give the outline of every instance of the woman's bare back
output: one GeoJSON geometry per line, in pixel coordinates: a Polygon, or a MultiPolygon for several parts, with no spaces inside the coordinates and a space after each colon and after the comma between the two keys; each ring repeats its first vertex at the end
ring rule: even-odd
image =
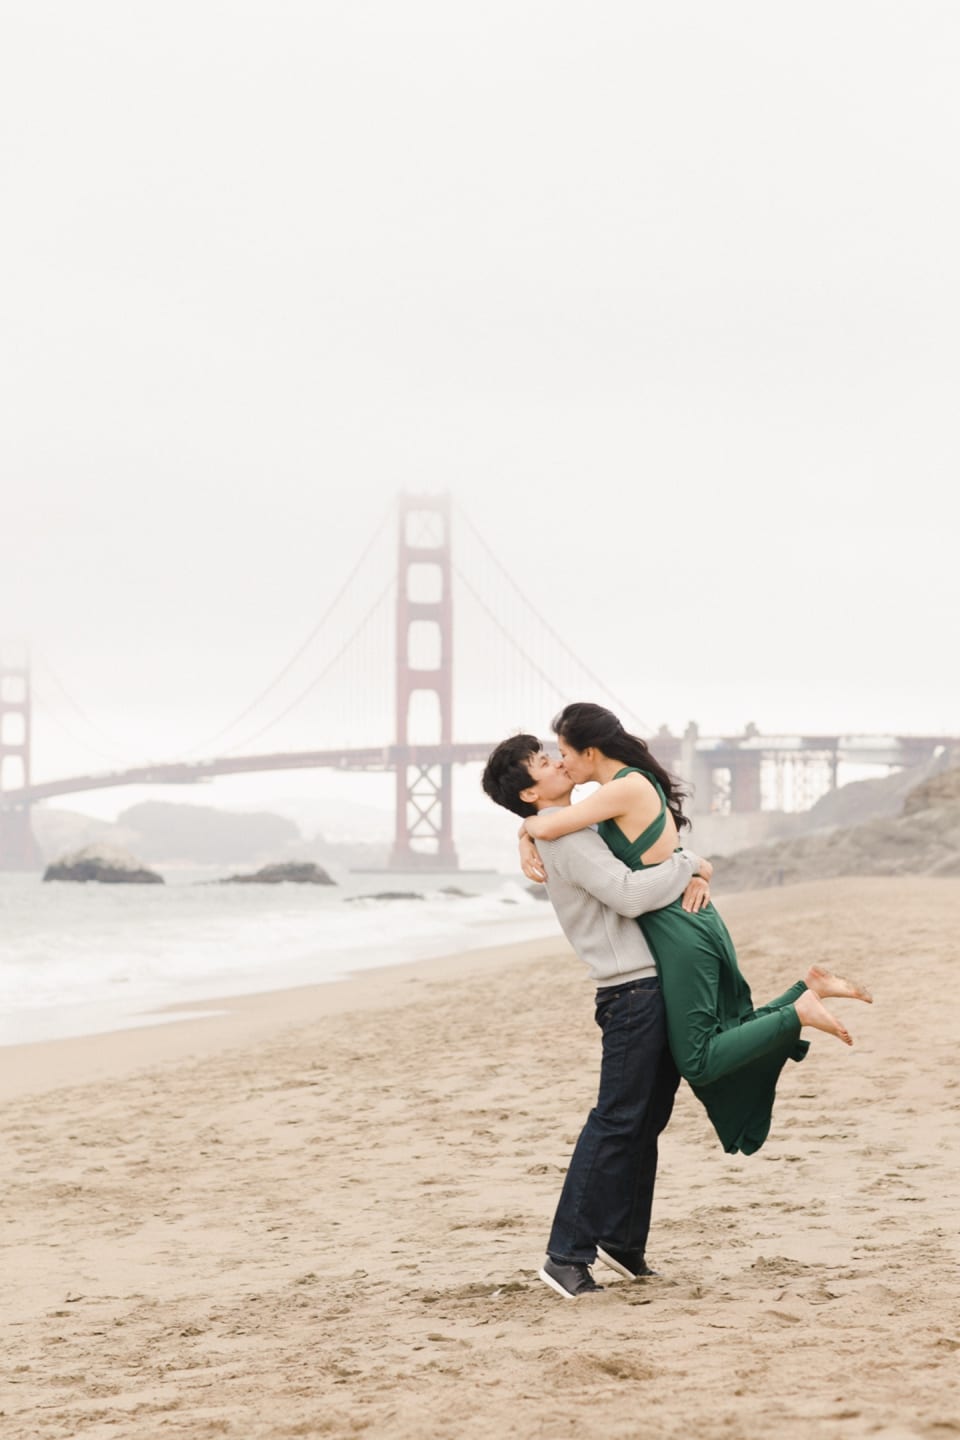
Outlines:
{"type": "MultiPolygon", "coordinates": [[[[661,798],[655,787],[644,775],[634,774],[623,778],[631,781],[627,792],[630,802],[623,812],[613,817],[625,838],[632,843],[656,820],[661,811],[661,798]]],[[[667,808],[663,833],[642,856],[642,863],[646,866],[656,864],[668,859],[676,850],[678,843],[677,827],[671,812],[667,808]]]]}

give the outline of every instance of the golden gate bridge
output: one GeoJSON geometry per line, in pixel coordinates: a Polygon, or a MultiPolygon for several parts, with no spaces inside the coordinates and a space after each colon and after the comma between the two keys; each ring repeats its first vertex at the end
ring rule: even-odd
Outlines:
{"type": "MultiPolygon", "coordinates": [[[[764,771],[774,771],[773,808],[783,808],[788,790],[797,809],[816,798],[815,786],[835,787],[840,763],[901,767],[919,764],[958,741],[950,736],[763,735],[750,727],[740,736],[700,736],[692,723],[680,737],[662,728],[654,735],[572,652],[505,571],[470,521],[463,516],[486,557],[525,605],[541,633],[536,655],[517,626],[499,615],[489,587],[454,564],[451,502],[447,495],[400,494],[394,510],[396,570],[356,628],[298,697],[244,743],[251,744],[318,692],[333,671],[363,645],[371,615],[384,615],[392,598],[392,686],[384,686],[384,656],[364,675],[353,675],[354,697],[361,705],[392,687],[394,731],[391,743],[279,749],[260,753],[236,753],[239,745],[211,758],[154,762],[36,782],[32,779],[34,694],[30,664],[0,665],[0,870],[35,869],[42,863],[31,825],[32,807],[54,798],[114,787],[199,784],[220,776],[312,769],[394,772],[395,820],[391,867],[398,870],[457,869],[452,800],[453,767],[483,761],[508,726],[489,738],[463,742],[454,738],[454,580],[501,647],[499,654],[485,641],[474,645],[479,672],[473,688],[500,688],[505,682],[502,647],[511,649],[525,677],[542,688],[535,701],[528,693],[524,715],[550,713],[571,698],[598,698],[647,739],[659,760],[693,786],[697,811],[755,812],[765,807],[764,771]],[[547,672],[542,651],[550,649],[575,665],[577,685],[547,672]]],[[[273,693],[322,628],[321,622],[275,679],[215,740],[231,731],[273,693]]],[[[327,610],[324,621],[332,614],[371,549],[370,543],[327,610]]]]}

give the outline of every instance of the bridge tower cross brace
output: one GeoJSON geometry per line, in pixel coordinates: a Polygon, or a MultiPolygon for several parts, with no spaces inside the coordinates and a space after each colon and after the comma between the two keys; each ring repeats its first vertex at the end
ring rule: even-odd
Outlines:
{"type": "MultiPolygon", "coordinates": [[[[31,732],[31,690],[29,665],[11,666],[0,661],[0,803],[5,790],[27,788],[30,784],[31,732]]],[[[30,803],[26,802],[9,808],[0,804],[0,870],[30,870],[39,868],[41,857],[32,832],[30,803]]]]}
{"type": "Polygon", "coordinates": [[[449,496],[401,494],[398,503],[398,560],[396,622],[396,824],[391,866],[396,869],[457,869],[452,823],[452,763],[422,764],[416,761],[416,744],[410,744],[411,699],[420,691],[436,695],[440,735],[430,739],[444,747],[453,741],[452,704],[453,686],[452,663],[453,625],[449,496]],[[411,636],[416,624],[421,638],[430,637],[429,657],[435,665],[411,664],[411,636]]]}

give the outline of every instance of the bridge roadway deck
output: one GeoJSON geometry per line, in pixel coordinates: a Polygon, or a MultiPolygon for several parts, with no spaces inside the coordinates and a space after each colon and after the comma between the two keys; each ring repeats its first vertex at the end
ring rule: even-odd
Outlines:
{"type": "MultiPolygon", "coordinates": [[[[442,744],[333,749],[228,757],[192,762],[153,763],[122,770],[75,776],[0,792],[0,810],[13,810],[58,796],[132,785],[189,785],[210,782],[218,776],[286,770],[329,768],[351,771],[390,771],[402,764],[425,766],[484,762],[497,741],[479,741],[442,744]]],[[[709,766],[719,766],[751,755],[813,758],[829,756],[848,764],[902,766],[920,763],[942,745],[955,750],[960,740],[952,736],[891,736],[801,735],[709,738],[697,737],[696,760],[709,766]]],[[[655,736],[650,742],[655,754],[670,768],[678,767],[682,742],[675,736],[655,736]]]]}
{"type": "Polygon", "coordinates": [[[485,760],[496,741],[399,747],[395,746],[280,753],[232,757],[189,763],[181,762],[154,764],[98,774],[75,776],[4,791],[0,797],[0,807],[9,809],[68,794],[132,785],[187,785],[207,782],[224,775],[300,769],[329,768],[356,771],[392,771],[400,764],[431,766],[441,764],[463,764],[485,760]]]}

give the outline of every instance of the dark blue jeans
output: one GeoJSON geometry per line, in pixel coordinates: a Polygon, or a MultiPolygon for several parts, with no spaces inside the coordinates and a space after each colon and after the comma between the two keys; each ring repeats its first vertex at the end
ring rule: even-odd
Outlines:
{"type": "Polygon", "coordinates": [[[656,978],[597,990],[596,1020],[602,1032],[602,1058],[598,1098],[576,1143],[559,1201],[547,1248],[549,1255],[559,1262],[594,1262],[597,1243],[643,1255],[649,1229],[658,1156],[658,1137],[670,1118],[680,1077],[667,1047],[664,1006],[656,978]]]}

